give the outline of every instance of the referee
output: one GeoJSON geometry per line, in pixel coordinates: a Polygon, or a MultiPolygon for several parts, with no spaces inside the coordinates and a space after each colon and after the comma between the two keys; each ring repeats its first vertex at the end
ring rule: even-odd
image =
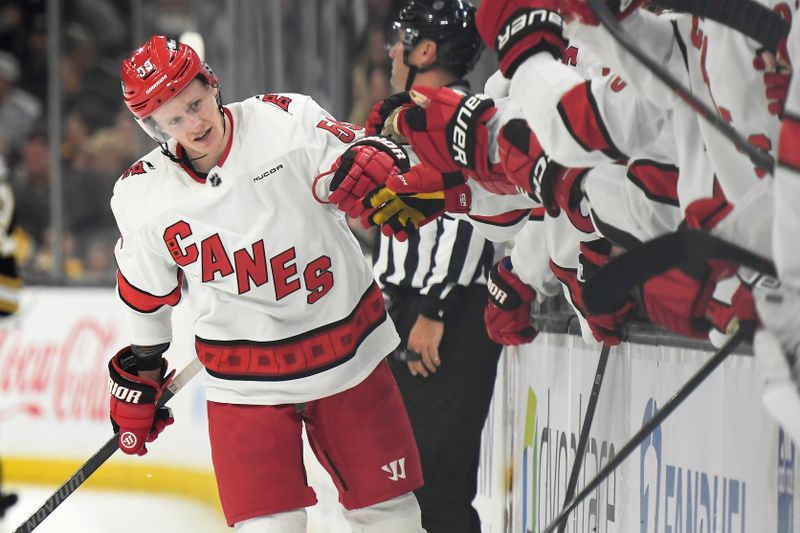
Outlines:
{"type": "MultiPolygon", "coordinates": [[[[404,242],[379,234],[373,253],[374,270],[402,340],[400,346],[389,362],[407,408],[420,452],[425,485],[415,493],[422,512],[422,524],[428,533],[481,532],[478,514],[471,504],[476,492],[481,433],[490,405],[501,346],[488,339],[482,314],[487,300],[486,276],[493,263],[494,246],[475,231],[469,223],[444,215],[435,221],[422,227],[404,242]]],[[[392,66],[392,83],[396,90],[408,89],[413,85],[468,89],[468,83],[461,78],[474,66],[483,47],[474,22],[475,7],[459,0],[415,0],[407,3],[400,11],[393,28],[396,41],[389,50],[392,66]]]]}

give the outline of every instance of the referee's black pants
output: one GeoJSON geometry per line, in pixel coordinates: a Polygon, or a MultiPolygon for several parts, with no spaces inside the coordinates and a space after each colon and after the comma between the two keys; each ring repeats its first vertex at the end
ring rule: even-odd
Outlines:
{"type": "MultiPolygon", "coordinates": [[[[428,533],[477,533],[481,531],[479,516],[471,504],[476,493],[481,433],[490,406],[501,346],[488,339],[483,317],[487,296],[486,286],[474,285],[466,289],[457,309],[445,318],[443,338],[439,347],[441,366],[427,378],[411,375],[405,361],[389,357],[389,363],[405,402],[417,442],[421,458],[424,486],[415,493],[421,508],[423,526],[428,533]]],[[[402,339],[402,347],[406,346],[409,333],[418,316],[421,297],[416,293],[397,295],[389,309],[402,339]]]]}

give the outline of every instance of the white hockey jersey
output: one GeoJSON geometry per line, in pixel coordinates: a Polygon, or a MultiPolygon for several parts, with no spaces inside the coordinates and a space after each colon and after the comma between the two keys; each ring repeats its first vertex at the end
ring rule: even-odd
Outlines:
{"type": "MultiPolygon", "coordinates": [[[[258,96],[224,107],[232,126],[231,140],[222,158],[204,179],[155,150],[130,168],[117,182],[111,203],[121,234],[115,252],[119,268],[118,294],[129,309],[133,344],[150,345],[171,341],[170,308],[184,297],[196,313],[194,328],[198,356],[206,367],[208,399],[219,402],[269,405],[310,401],[345,390],[361,382],[400,341],[393,324],[385,312],[381,293],[342,212],[317,198],[313,191],[315,176],[327,170],[347,146],[361,137],[360,127],[336,121],[308,96],[292,94],[258,96]]],[[[169,148],[180,156],[181,148],[172,141],[169,148]]]]}
{"type": "MultiPolygon", "coordinates": [[[[760,45],[736,31],[714,22],[687,15],[657,16],[644,10],[638,10],[623,21],[625,31],[698,98],[741,133],[749,142],[775,155],[780,120],[768,112],[762,72],[752,66],[760,45]]],[[[682,206],[689,205],[693,200],[714,196],[717,183],[734,210],[713,232],[765,255],[769,255],[769,214],[772,209],[772,188],[762,169],[757,169],[750,160],[717,130],[679,100],[676,95],[626,52],[601,28],[583,26],[579,33],[584,40],[607,53],[603,56],[625,75],[641,95],[657,105],[673,111],[675,136],[680,143],[678,148],[681,173],[680,193],[682,206]]],[[[764,0],[764,4],[791,17],[796,9],[793,3],[764,0]]]]}
{"type": "MultiPolygon", "coordinates": [[[[785,108],[778,149],[774,188],[775,205],[772,243],[776,265],[781,280],[796,290],[800,289],[800,255],[797,250],[797,240],[800,233],[800,167],[800,76],[796,73],[791,77],[785,108]]],[[[795,16],[788,39],[788,52],[795,69],[800,68],[800,18],[795,16]]]]}

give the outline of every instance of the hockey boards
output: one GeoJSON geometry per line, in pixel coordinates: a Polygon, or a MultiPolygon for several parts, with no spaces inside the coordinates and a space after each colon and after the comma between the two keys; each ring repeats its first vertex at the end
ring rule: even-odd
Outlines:
{"type": "Polygon", "coordinates": [[[585,284],[583,295],[588,310],[593,313],[603,313],[611,311],[621,295],[643,284],[649,279],[675,268],[703,263],[712,260],[731,262],[754,270],[771,277],[777,277],[774,263],[752,252],[703,231],[687,229],[668,234],[646,242],[611,260],[594,274],[585,284]]]}
{"type": "Polygon", "coordinates": [[[777,52],[780,42],[788,36],[790,23],[775,12],[754,0],[656,0],[659,6],[676,11],[687,13],[715,21],[735,30],[756,41],[773,54],[777,52]]]}
{"type": "Polygon", "coordinates": [[[770,174],[774,174],[774,161],[770,154],[756,147],[747,141],[744,137],[707,105],[698,99],[673,76],[641,49],[622,29],[614,16],[607,7],[603,0],[586,0],[593,13],[602,25],[621,46],[652,72],[654,76],[671,89],[691,108],[729,140],[758,167],[763,169],[770,174]]]}

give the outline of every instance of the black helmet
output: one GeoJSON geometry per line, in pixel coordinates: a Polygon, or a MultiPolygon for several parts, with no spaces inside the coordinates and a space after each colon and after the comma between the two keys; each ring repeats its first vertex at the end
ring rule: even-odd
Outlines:
{"type": "Polygon", "coordinates": [[[393,25],[393,29],[402,40],[404,51],[404,61],[412,70],[409,74],[409,80],[418,72],[438,67],[447,68],[461,77],[474,67],[483,49],[483,45],[475,23],[475,7],[463,0],[411,0],[400,11],[393,25]],[[408,63],[408,54],[422,38],[429,38],[437,44],[437,59],[435,63],[422,69],[416,69],[408,63]]]}

